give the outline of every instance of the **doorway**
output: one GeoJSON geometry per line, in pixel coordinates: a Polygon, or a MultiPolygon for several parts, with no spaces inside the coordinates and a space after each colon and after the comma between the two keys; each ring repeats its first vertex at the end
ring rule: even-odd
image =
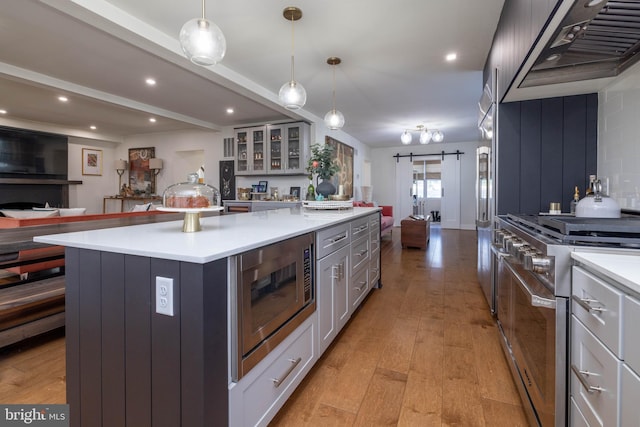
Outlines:
{"type": "Polygon", "coordinates": [[[418,160],[405,157],[396,160],[396,206],[400,214],[399,220],[413,214],[432,215],[432,220],[440,217],[440,224],[442,228],[460,229],[460,160],[455,156],[434,157],[424,160],[418,160]]]}

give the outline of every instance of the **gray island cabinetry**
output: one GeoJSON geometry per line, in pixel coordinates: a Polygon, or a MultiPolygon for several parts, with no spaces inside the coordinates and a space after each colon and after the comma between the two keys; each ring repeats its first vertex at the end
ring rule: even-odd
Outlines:
{"type": "MultiPolygon", "coordinates": [[[[239,380],[233,379],[232,362],[235,356],[232,342],[237,326],[235,317],[236,267],[240,254],[309,233],[316,233],[315,251],[321,251],[317,239],[326,229],[344,226],[352,233],[353,224],[376,224],[379,208],[355,208],[330,214],[290,209],[202,218],[202,232],[183,233],[181,221],[41,236],[35,241],[66,246],[66,280],[67,400],[70,405],[71,427],[111,425],[143,427],[228,425],[232,426],[267,425],[320,356],[318,313],[325,309],[319,286],[324,277],[314,264],[317,310],[239,380]],[[168,308],[173,309],[173,315],[159,314],[168,308]],[[167,307],[165,297],[174,303],[167,307]]],[[[369,260],[356,273],[379,267],[379,260],[375,261],[359,247],[358,253],[369,260]]],[[[353,250],[350,240],[345,248],[350,257],[353,250]]],[[[363,231],[365,239],[370,240],[373,230],[363,231]]],[[[347,300],[347,311],[353,312],[352,301],[347,300]]],[[[347,264],[343,274],[351,275],[347,264]]]]}

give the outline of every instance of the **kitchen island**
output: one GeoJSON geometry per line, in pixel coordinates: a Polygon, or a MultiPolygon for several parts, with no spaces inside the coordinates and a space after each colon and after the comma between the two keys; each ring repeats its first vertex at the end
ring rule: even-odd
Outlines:
{"type": "MultiPolygon", "coordinates": [[[[201,218],[202,232],[183,233],[181,221],[35,237],[34,241],[66,246],[67,316],[67,398],[70,408],[72,426],[118,425],[123,426],[189,426],[266,424],[317,360],[317,332],[310,333],[313,356],[292,377],[291,383],[281,388],[287,393],[278,396],[260,417],[250,422],[239,419],[245,408],[234,396],[234,390],[249,390],[248,382],[257,380],[252,374],[274,361],[267,357],[239,382],[232,381],[231,373],[232,301],[234,297],[230,291],[234,278],[233,262],[238,254],[305,234],[330,229],[344,224],[361,223],[364,218],[379,218],[379,208],[355,208],[342,211],[309,211],[302,209],[289,209],[201,218]],[[156,277],[169,278],[173,281],[173,316],[157,314],[156,277]]],[[[317,316],[313,316],[297,329],[316,331],[317,316]]],[[[286,340],[279,347],[289,348],[293,343],[286,340]]]]}

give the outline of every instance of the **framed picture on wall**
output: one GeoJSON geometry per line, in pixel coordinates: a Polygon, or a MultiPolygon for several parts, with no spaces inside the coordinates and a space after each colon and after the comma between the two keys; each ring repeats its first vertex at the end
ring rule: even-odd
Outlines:
{"type": "Polygon", "coordinates": [[[102,150],[83,148],[82,151],[82,175],[102,175],[102,171],[103,155],[102,150]]]}
{"type": "Polygon", "coordinates": [[[155,156],[155,147],[147,147],[145,148],[133,148],[129,149],[129,163],[130,167],[129,174],[129,186],[134,194],[155,194],[155,181],[153,178],[153,173],[149,167],[149,159],[154,158],[155,156]]]}
{"type": "Polygon", "coordinates": [[[339,172],[332,177],[332,182],[335,186],[337,190],[341,184],[344,189],[344,194],[353,197],[354,162],[354,148],[326,135],[325,140],[326,144],[333,147],[333,156],[336,160],[340,168],[339,172]]]}

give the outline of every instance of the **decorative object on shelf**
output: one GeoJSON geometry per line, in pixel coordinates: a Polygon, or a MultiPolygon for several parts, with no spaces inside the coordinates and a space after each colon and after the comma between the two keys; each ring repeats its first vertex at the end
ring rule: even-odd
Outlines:
{"type": "Polygon", "coordinates": [[[327,127],[332,130],[336,130],[340,129],[344,126],[345,122],[344,115],[340,111],[336,109],[335,94],[336,90],[335,89],[336,84],[335,75],[335,66],[341,63],[341,59],[337,57],[331,57],[327,59],[327,63],[332,66],[333,72],[333,78],[332,101],[332,109],[325,115],[324,120],[327,127]]]}
{"type": "MultiPolygon", "coordinates": [[[[220,161],[220,165],[219,169],[220,173],[220,189],[222,197],[222,200],[230,200],[234,199],[236,193],[235,189],[234,160],[224,160],[220,161]]],[[[243,189],[249,191],[246,191],[246,198],[248,201],[250,190],[252,189],[243,189]]],[[[242,194],[239,187],[238,194],[242,194]]]]}
{"type": "Polygon", "coordinates": [[[205,0],[202,0],[202,18],[195,18],[185,23],[180,32],[179,36],[181,47],[187,58],[197,65],[206,66],[214,65],[224,58],[226,51],[226,40],[223,33],[217,25],[211,21],[207,20],[205,14],[205,0]]]}
{"type": "Polygon", "coordinates": [[[419,125],[414,129],[405,129],[401,136],[401,140],[402,144],[407,145],[411,144],[413,138],[411,132],[420,132],[419,142],[424,145],[432,141],[438,143],[442,142],[444,138],[444,134],[440,130],[434,129],[433,131],[428,129],[423,125],[419,125]]]}
{"type": "Polygon", "coordinates": [[[314,144],[310,146],[311,151],[311,155],[309,159],[307,170],[311,175],[316,174],[319,179],[323,181],[316,185],[315,192],[324,196],[325,197],[336,192],[336,188],[331,181],[331,177],[341,170],[333,155],[334,147],[327,144],[322,145],[318,144],[314,144]]]}
{"type": "Polygon", "coordinates": [[[120,192],[122,188],[122,184],[121,180],[123,175],[127,168],[127,161],[125,160],[120,159],[115,161],[115,168],[117,173],[119,177],[118,191],[120,192]]]}
{"type": "Polygon", "coordinates": [[[268,188],[268,181],[259,181],[258,188],[258,192],[261,193],[266,193],[268,188]]]}
{"type": "Polygon", "coordinates": [[[338,189],[341,184],[343,187],[343,194],[353,196],[354,192],[353,182],[354,170],[354,148],[326,135],[325,140],[325,145],[333,147],[333,157],[340,170],[332,177],[332,182],[338,189]]]}
{"type": "Polygon", "coordinates": [[[102,150],[83,148],[82,151],[82,175],[102,175],[102,163],[103,155],[102,150]]]}
{"type": "Polygon", "coordinates": [[[149,166],[149,160],[155,157],[155,147],[147,147],[145,148],[133,148],[129,149],[129,186],[135,195],[148,194],[155,194],[155,184],[151,170],[149,166]]]}
{"type": "Polygon", "coordinates": [[[302,18],[302,10],[296,7],[288,7],[283,10],[284,18],[291,21],[292,31],[291,70],[291,80],[285,83],[280,89],[278,97],[282,105],[286,108],[292,110],[296,110],[301,108],[305,105],[307,96],[306,91],[302,85],[295,80],[294,73],[294,22],[302,18]]]}
{"type": "Polygon", "coordinates": [[[315,200],[315,189],[313,183],[313,175],[311,172],[309,175],[309,184],[307,188],[307,192],[306,199],[311,201],[315,200]]]}
{"type": "Polygon", "coordinates": [[[300,187],[290,187],[290,193],[289,191],[290,196],[294,197],[295,199],[299,199],[300,197],[300,187]]]}
{"type": "Polygon", "coordinates": [[[220,193],[216,188],[206,184],[198,183],[198,173],[193,173],[188,175],[187,181],[182,183],[171,185],[163,192],[163,206],[157,209],[170,212],[185,212],[182,232],[196,232],[201,230],[200,220],[200,213],[210,211],[219,211],[223,209],[220,205],[221,198],[220,193]]]}
{"type": "Polygon", "coordinates": [[[159,174],[163,167],[163,163],[162,159],[156,158],[152,158],[150,159],[149,160],[149,168],[152,172],[153,176],[153,188],[157,190],[157,175],[159,174]]]}

